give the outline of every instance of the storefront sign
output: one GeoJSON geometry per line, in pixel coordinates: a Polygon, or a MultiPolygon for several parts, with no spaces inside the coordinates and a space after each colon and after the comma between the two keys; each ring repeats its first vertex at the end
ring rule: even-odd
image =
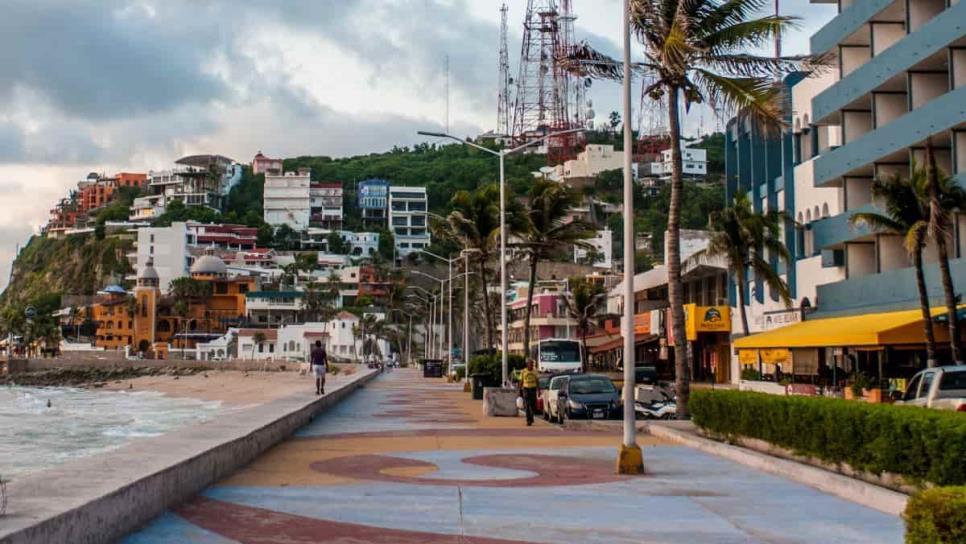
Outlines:
{"type": "Polygon", "coordinates": [[[686,334],[688,340],[696,340],[698,332],[731,332],[730,306],[697,306],[694,304],[684,304],[685,314],[686,334]]]}
{"type": "Polygon", "coordinates": [[[762,362],[768,364],[783,364],[791,361],[791,355],[789,350],[784,348],[773,348],[769,349],[761,349],[760,352],[762,362]]]}
{"type": "Polygon", "coordinates": [[[802,314],[800,309],[790,309],[781,311],[769,312],[754,317],[754,328],[760,331],[768,331],[783,327],[792,324],[798,323],[802,321],[802,314]]]}
{"type": "Polygon", "coordinates": [[[738,351],[738,357],[739,363],[743,366],[751,365],[752,366],[757,366],[758,362],[758,354],[757,350],[751,349],[742,349],[738,351]]]}

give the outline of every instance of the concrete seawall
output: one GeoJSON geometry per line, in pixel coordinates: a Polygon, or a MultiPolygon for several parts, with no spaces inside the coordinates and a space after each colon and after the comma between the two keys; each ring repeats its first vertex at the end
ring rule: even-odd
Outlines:
{"type": "Polygon", "coordinates": [[[377,376],[376,371],[364,370],[320,399],[309,391],[242,410],[157,437],[135,441],[111,452],[82,459],[17,479],[8,486],[8,515],[0,519],[0,544],[104,543],[113,542],[165,511],[232,473],[287,437],[316,416],[377,376]]]}

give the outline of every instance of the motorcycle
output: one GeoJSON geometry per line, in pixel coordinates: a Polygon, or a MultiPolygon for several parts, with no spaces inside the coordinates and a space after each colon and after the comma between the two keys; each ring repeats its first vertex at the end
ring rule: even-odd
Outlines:
{"type": "Polygon", "coordinates": [[[659,419],[668,420],[676,418],[677,409],[676,408],[676,399],[665,391],[660,391],[661,398],[647,401],[635,401],[635,412],[639,415],[646,419],[659,419]]]}

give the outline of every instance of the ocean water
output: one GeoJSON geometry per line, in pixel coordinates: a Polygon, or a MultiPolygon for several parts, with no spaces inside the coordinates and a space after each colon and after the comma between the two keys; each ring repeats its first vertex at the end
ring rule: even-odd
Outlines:
{"type": "Polygon", "coordinates": [[[156,392],[120,392],[88,390],[73,388],[14,387],[0,387],[0,477],[7,479],[44,469],[69,460],[115,449],[137,438],[156,436],[178,427],[203,421],[210,418],[219,410],[221,403],[168,397],[156,392]]]}

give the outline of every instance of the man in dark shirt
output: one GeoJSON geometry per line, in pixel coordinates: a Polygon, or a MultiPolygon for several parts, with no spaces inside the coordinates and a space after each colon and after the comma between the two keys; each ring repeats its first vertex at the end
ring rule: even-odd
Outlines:
{"type": "Polygon", "coordinates": [[[317,340],[310,353],[310,361],[314,375],[316,376],[316,383],[317,395],[324,395],[325,376],[327,369],[327,354],[321,342],[317,340]]]}

